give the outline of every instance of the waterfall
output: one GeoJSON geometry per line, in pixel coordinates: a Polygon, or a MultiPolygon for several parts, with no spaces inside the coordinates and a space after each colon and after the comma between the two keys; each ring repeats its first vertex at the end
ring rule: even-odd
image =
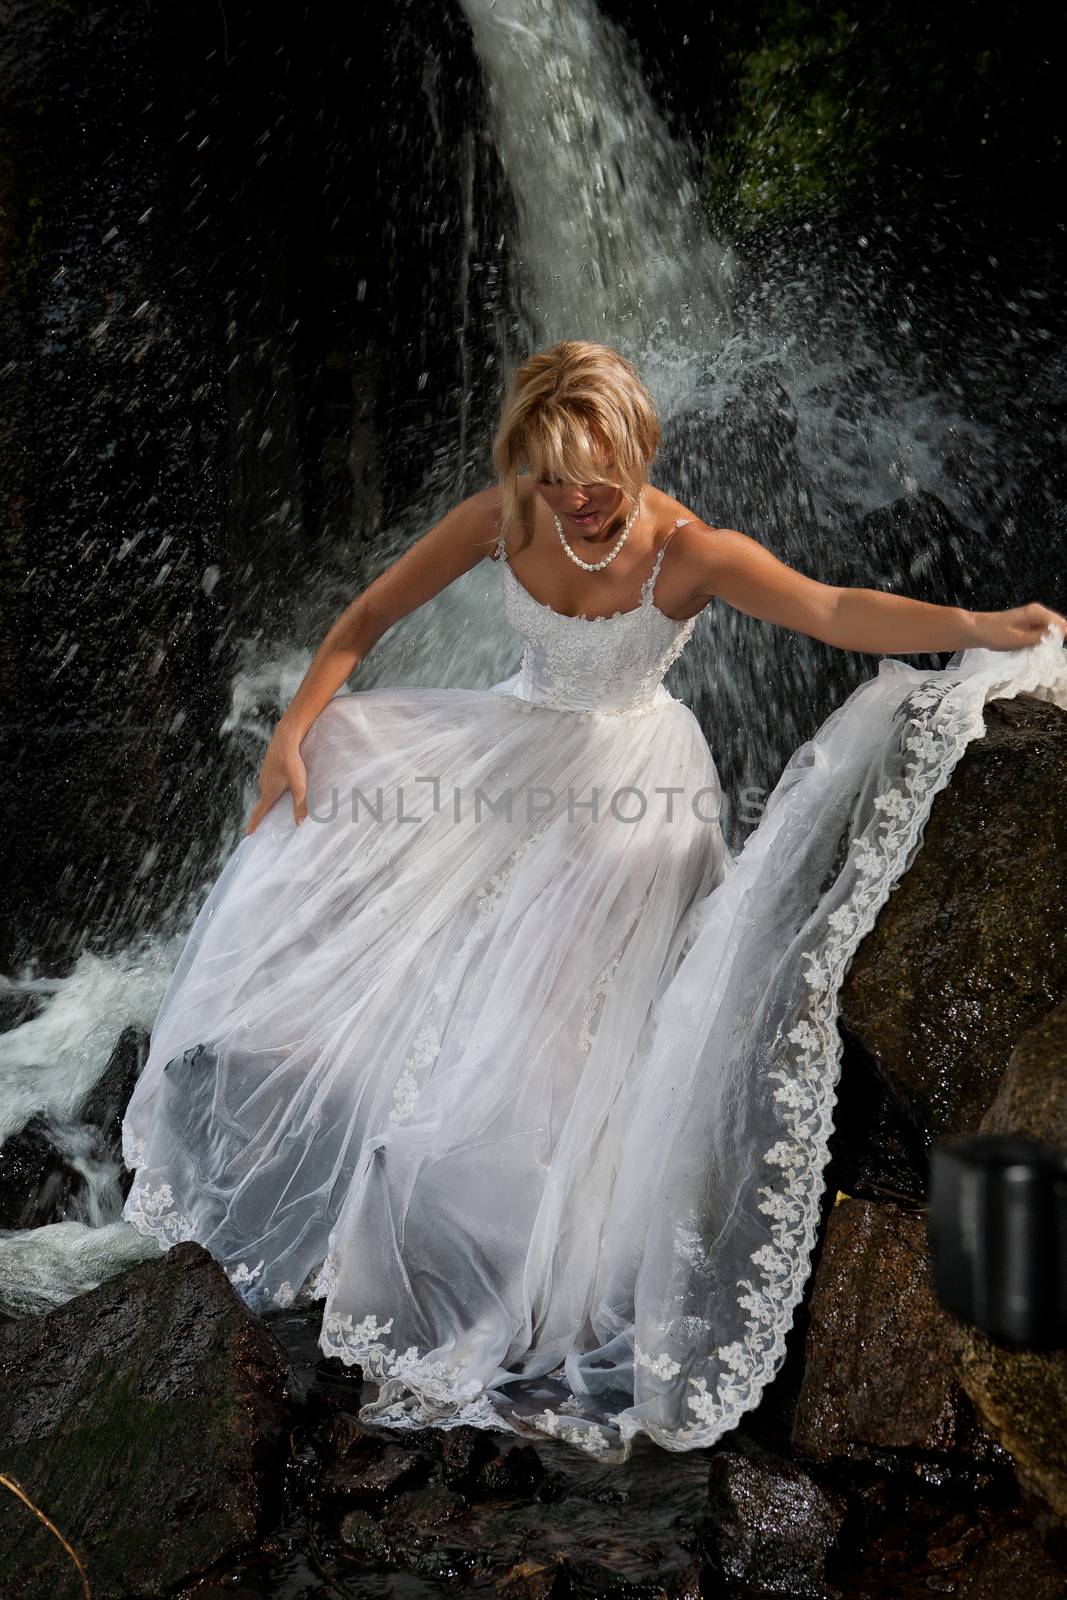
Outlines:
{"type": "Polygon", "coordinates": [[[634,361],[663,411],[691,390],[694,376],[727,329],[731,253],[709,236],[690,152],[672,139],[635,65],[633,46],[619,27],[602,15],[594,0],[461,0],[483,70],[493,135],[516,208],[518,236],[513,242],[530,350],[570,337],[609,343],[634,361]]]}

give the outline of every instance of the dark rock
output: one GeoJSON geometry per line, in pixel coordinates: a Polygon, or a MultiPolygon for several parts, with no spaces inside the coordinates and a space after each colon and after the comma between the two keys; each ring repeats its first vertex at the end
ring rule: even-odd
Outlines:
{"type": "Polygon", "coordinates": [[[376,1457],[381,1451],[381,1442],[370,1434],[351,1413],[341,1412],[332,1417],[327,1428],[324,1444],[327,1458],[337,1462],[361,1464],[376,1457]]]}
{"type": "Polygon", "coordinates": [[[389,1559],[389,1547],[381,1526],[369,1513],[361,1509],[355,1509],[345,1514],[340,1523],[338,1531],[342,1543],[354,1554],[369,1562],[383,1562],[389,1559]]]}
{"type": "Polygon", "coordinates": [[[121,1134],[123,1117],[148,1051],[149,1037],[140,1027],[128,1026],[121,1033],[103,1073],[91,1090],[81,1109],[81,1120],[99,1131],[103,1148],[118,1170],[119,1184],[124,1200],[132,1186],[134,1173],[122,1165],[121,1134]]]}
{"type": "Polygon", "coordinates": [[[476,1479],[481,1467],[497,1457],[500,1449],[499,1438],[481,1429],[465,1425],[445,1433],[440,1449],[441,1480],[451,1487],[467,1487],[476,1479]]]}
{"type": "Polygon", "coordinates": [[[432,1468],[432,1458],[402,1446],[387,1446],[381,1456],[368,1462],[352,1465],[343,1465],[324,1475],[318,1487],[323,1494],[381,1504],[405,1488],[410,1488],[425,1482],[432,1468]]]}
{"type": "Polygon", "coordinates": [[[152,15],[115,11],[106,30],[78,11],[29,0],[11,10],[0,38],[5,88],[1,315],[9,386],[0,427],[5,525],[3,549],[5,604],[0,626],[0,800],[10,821],[0,838],[8,915],[0,929],[1,969],[30,957],[52,962],[144,932],[147,899],[166,907],[210,868],[228,814],[239,763],[217,733],[233,651],[227,602],[238,559],[231,557],[226,501],[228,380],[222,347],[219,215],[202,191],[195,221],[176,238],[166,212],[186,154],[173,132],[177,105],[192,93],[194,40],[152,15]],[[106,203],[101,188],[101,152],[114,153],[116,164],[106,203]],[[182,395],[183,425],[170,414],[177,393],[182,395]],[[39,397],[51,393],[46,419],[38,414],[39,397]],[[116,233],[100,226],[102,204],[116,233]]]}
{"type": "MultiPolygon", "coordinates": [[[[1017,1349],[996,1342],[975,1327],[957,1326],[952,1343],[954,1370],[988,1429],[1012,1456],[1020,1483],[1028,1491],[1041,1497],[1061,1516],[1067,1515],[1067,1352],[1017,1349]]],[[[1050,1010],[1016,1045],[992,1103],[978,1126],[981,1133],[1027,1135],[1067,1148],[1067,1003],[1050,1010]]]]}
{"type": "Polygon", "coordinates": [[[1062,1600],[1067,1591],[1067,1566],[1056,1559],[1045,1546],[1033,1527],[1020,1526],[1001,1529],[992,1537],[978,1546],[960,1569],[953,1571],[951,1592],[955,1600],[1050,1600],[1062,1600]]]}
{"type": "Polygon", "coordinates": [[[844,1496],[820,1486],[798,1465],[745,1441],[741,1449],[719,1451],[710,1464],[709,1501],[705,1538],[710,1565],[724,1577],[753,1586],[763,1594],[784,1594],[795,1600],[820,1600],[838,1592],[826,1582],[826,1557],[837,1539],[849,1506],[844,1496]]]}
{"type": "Polygon", "coordinates": [[[902,1109],[874,1069],[869,1057],[852,1035],[846,1023],[838,1021],[842,1042],[841,1069],[825,1181],[828,1189],[852,1196],[893,1200],[918,1207],[923,1204],[928,1183],[929,1159],[925,1139],[911,1118],[902,1109]]]}
{"type": "Polygon", "coordinates": [[[928,1565],[939,1571],[949,1571],[962,1565],[968,1554],[983,1543],[983,1531],[979,1524],[961,1512],[937,1529],[934,1542],[927,1545],[925,1559],[928,1565]]]}
{"type": "Polygon", "coordinates": [[[979,1133],[1025,1135],[1067,1149],[1067,1002],[1054,1007],[1024,1033],[1014,1048],[993,1100],[979,1123],[979,1133]]]}
{"type": "Polygon", "coordinates": [[[812,1460],[827,1461],[838,1456],[863,1457],[867,1449],[886,1451],[957,1452],[980,1464],[996,1458],[996,1445],[982,1430],[952,1373],[953,1318],[940,1307],[931,1282],[925,1221],[894,1206],[849,1198],[836,1206],[830,1217],[811,1295],[805,1372],[797,1402],[792,1437],[793,1447],[812,1460]]]}
{"type": "Polygon", "coordinates": [[[36,1114],[21,1131],[8,1137],[0,1148],[0,1228],[11,1229],[35,1228],[63,1221],[86,1186],[85,1178],[67,1160],[48,1135],[53,1125],[48,1117],[36,1114]]]}
{"type": "MultiPolygon", "coordinates": [[[[40,1317],[21,1319],[0,1328],[0,1435],[5,1441],[4,1468],[36,1506],[58,1526],[85,1566],[95,1600],[163,1597],[179,1582],[252,1545],[276,1514],[290,1416],[284,1352],[268,1329],[245,1308],[220,1267],[202,1246],[188,1241],[40,1317]]],[[[47,1600],[71,1593],[71,1558],[42,1521],[10,1493],[0,1499],[0,1591],[7,1600],[47,1600]]]]}
{"type": "Polygon", "coordinates": [[[953,1370],[989,1432],[996,1437],[1013,1460],[1018,1480],[1026,1492],[1041,1497],[1059,1516],[1067,1516],[1067,1351],[1035,1351],[1006,1347],[993,1341],[977,1328],[959,1325],[954,1331],[951,1348],[953,1370]]]}
{"type": "Polygon", "coordinates": [[[391,1528],[403,1524],[420,1531],[433,1529],[453,1519],[466,1510],[468,1502],[464,1496],[441,1481],[430,1481],[419,1488],[403,1491],[391,1504],[388,1515],[388,1522],[391,1528]]]}
{"type": "Polygon", "coordinates": [[[563,1600],[573,1592],[563,1559],[559,1558],[549,1562],[527,1558],[518,1562],[497,1579],[495,1587],[502,1600],[563,1600]]]}
{"type": "Polygon", "coordinates": [[[985,709],[985,736],[972,742],[955,769],[952,783],[937,796],[924,832],[924,846],[855,955],[841,992],[841,1020],[865,1051],[882,1084],[925,1141],[973,1131],[994,1096],[1016,1041],[1057,1003],[1067,999],[1067,809],[1062,802],[1067,773],[1067,714],[1050,704],[1025,696],[990,702],[985,709]]]}
{"type": "Polygon", "coordinates": [[[48,1003],[44,994],[20,987],[5,977],[0,977],[0,1032],[10,1031],[41,1013],[48,1003]]]}
{"type": "Polygon", "coordinates": [[[483,1464],[476,1478],[475,1492],[486,1495],[503,1494],[529,1495],[544,1478],[546,1470],[532,1445],[516,1445],[497,1454],[483,1464]]]}

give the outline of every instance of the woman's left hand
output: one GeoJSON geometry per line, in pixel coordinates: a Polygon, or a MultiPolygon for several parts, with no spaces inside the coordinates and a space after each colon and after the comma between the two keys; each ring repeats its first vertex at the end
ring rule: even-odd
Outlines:
{"type": "Polygon", "coordinates": [[[1042,604],[1032,602],[1024,605],[1006,610],[976,613],[978,625],[974,642],[977,646],[997,650],[1014,650],[1038,643],[1051,622],[1059,630],[1062,643],[1067,633],[1067,618],[1042,604]]]}

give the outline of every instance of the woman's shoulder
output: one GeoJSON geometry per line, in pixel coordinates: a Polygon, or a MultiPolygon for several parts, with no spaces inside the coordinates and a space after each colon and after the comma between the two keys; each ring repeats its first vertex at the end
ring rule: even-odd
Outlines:
{"type": "Polygon", "coordinates": [[[690,531],[715,531],[715,524],[709,524],[700,515],[678,499],[662,490],[654,489],[651,509],[661,532],[664,537],[681,535],[690,531]]]}
{"type": "Polygon", "coordinates": [[[502,491],[499,483],[495,482],[469,496],[467,503],[475,520],[475,539],[479,548],[492,559],[497,559],[502,528],[503,510],[502,491]]]}
{"type": "Polygon", "coordinates": [[[650,508],[656,521],[655,546],[665,550],[668,544],[674,548],[674,559],[691,549],[714,530],[695,512],[676,498],[659,490],[650,508]]]}

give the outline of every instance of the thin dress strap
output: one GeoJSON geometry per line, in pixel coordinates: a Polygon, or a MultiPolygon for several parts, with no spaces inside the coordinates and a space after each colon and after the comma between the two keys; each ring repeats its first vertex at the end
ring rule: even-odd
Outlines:
{"type": "Polygon", "coordinates": [[[687,518],[679,518],[673,525],[670,533],[658,552],[651,572],[643,585],[642,604],[653,604],[655,586],[663,559],[668,545],[673,537],[676,529],[693,519],[687,518]]]}

